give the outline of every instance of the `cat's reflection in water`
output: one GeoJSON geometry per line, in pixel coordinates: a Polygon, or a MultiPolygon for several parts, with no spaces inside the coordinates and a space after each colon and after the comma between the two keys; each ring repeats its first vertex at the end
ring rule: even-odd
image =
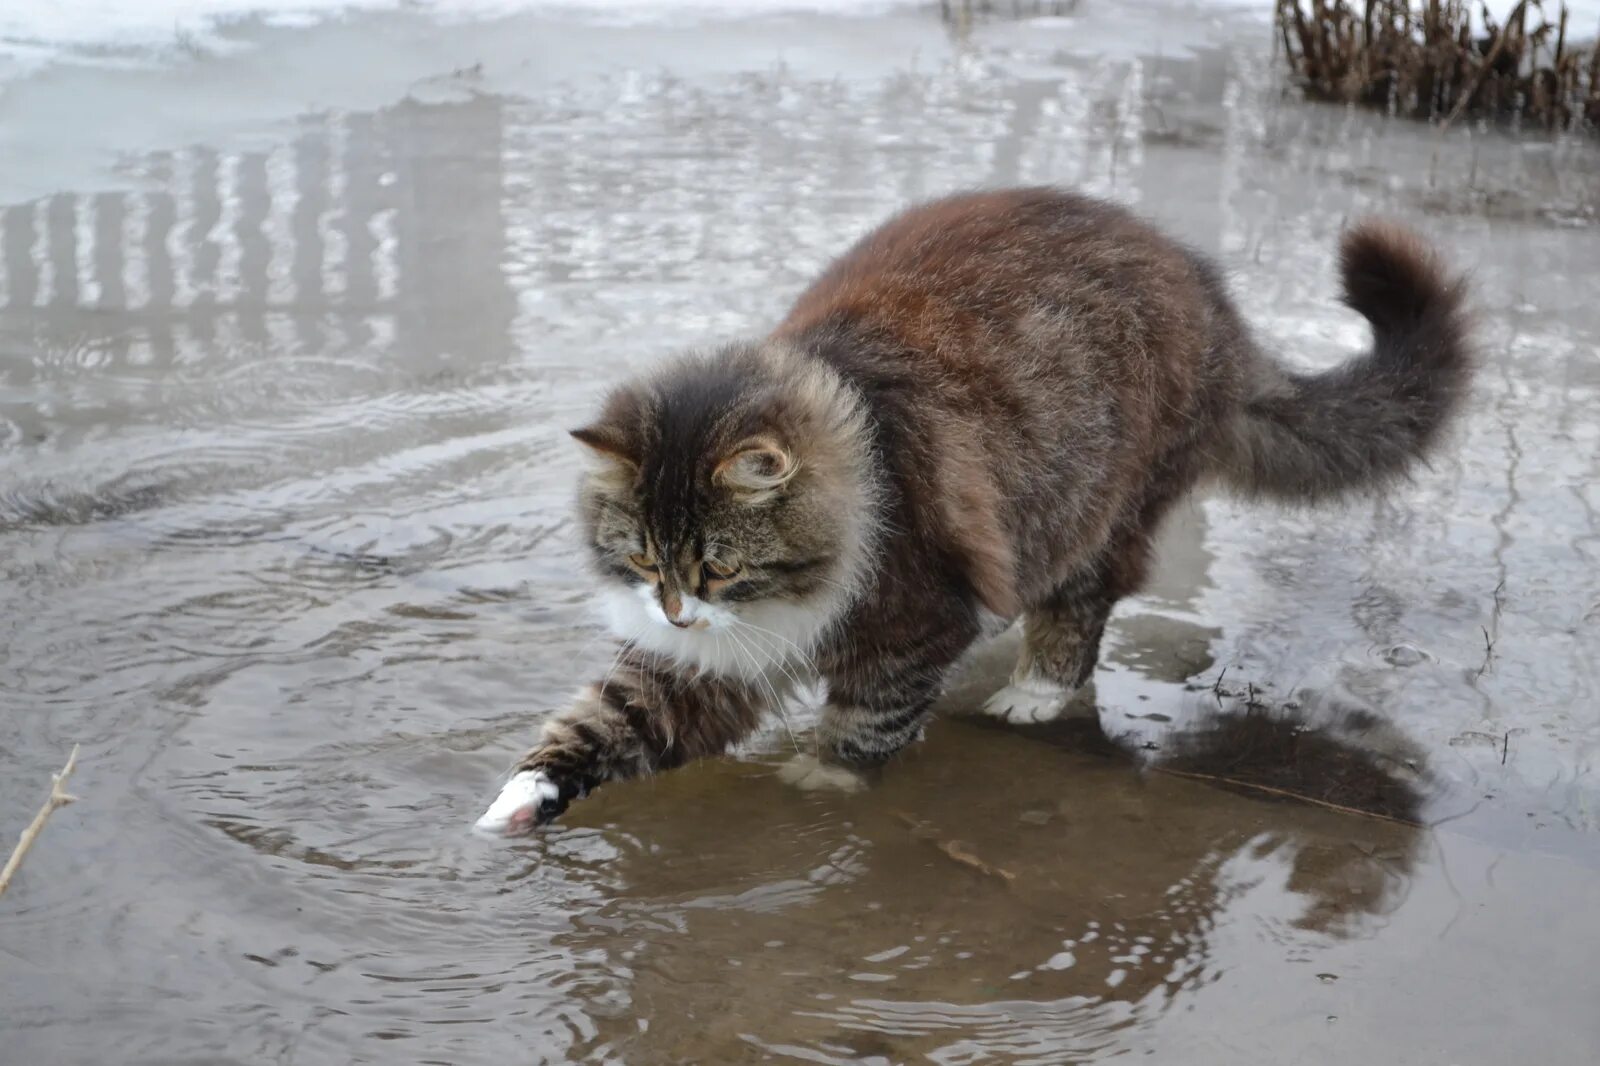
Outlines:
{"type": "Polygon", "coordinates": [[[710,1061],[775,1045],[899,1058],[959,1045],[998,1052],[1036,1042],[1067,1055],[1114,1048],[1119,1030],[1178,1005],[1237,961],[1216,951],[1216,931],[1225,925],[1280,958],[1309,954],[1328,939],[1360,936],[1401,900],[1424,837],[1417,824],[1429,780],[1419,752],[1385,723],[1359,712],[1311,722],[1259,706],[1217,710],[1208,693],[1195,695],[1191,726],[1161,739],[1157,750],[1105,735],[1096,719],[1066,719],[1028,732],[948,718],[866,794],[806,796],[780,785],[770,763],[719,761],[600,793],[560,835],[566,856],[588,835],[614,857],[591,873],[602,902],[578,919],[564,946],[606,970],[607,1001],[627,1000],[624,1012],[594,1005],[595,1043],[710,1061]],[[1252,893],[1249,921],[1232,927],[1231,901],[1252,893]]]}

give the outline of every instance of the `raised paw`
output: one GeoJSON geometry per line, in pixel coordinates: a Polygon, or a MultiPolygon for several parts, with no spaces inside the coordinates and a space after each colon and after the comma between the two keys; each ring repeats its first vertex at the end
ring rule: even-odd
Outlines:
{"type": "Polygon", "coordinates": [[[813,755],[796,755],[779,769],[780,780],[803,791],[831,791],[849,793],[858,792],[866,786],[866,781],[861,775],[845,767],[823,763],[813,755]]]}
{"type": "Polygon", "coordinates": [[[561,787],[543,770],[524,770],[515,774],[502,789],[498,796],[473,826],[477,833],[501,838],[524,835],[559,815],[568,804],[561,787]]]}
{"type": "Polygon", "coordinates": [[[1072,697],[1074,690],[1056,683],[1040,679],[1027,679],[1009,684],[991,696],[982,706],[981,712],[1015,724],[1036,724],[1052,721],[1060,716],[1072,697]]]}

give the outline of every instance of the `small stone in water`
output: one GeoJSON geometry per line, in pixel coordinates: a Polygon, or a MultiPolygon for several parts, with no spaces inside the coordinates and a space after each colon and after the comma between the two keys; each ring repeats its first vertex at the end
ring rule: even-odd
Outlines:
{"type": "Polygon", "coordinates": [[[1426,653],[1412,645],[1401,642],[1386,649],[1382,653],[1382,658],[1391,665],[1399,667],[1409,667],[1417,665],[1425,661],[1429,658],[1426,653]]]}

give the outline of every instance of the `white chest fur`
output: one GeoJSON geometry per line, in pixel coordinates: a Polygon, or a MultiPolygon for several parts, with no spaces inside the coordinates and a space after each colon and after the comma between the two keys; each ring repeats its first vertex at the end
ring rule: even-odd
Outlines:
{"type": "Polygon", "coordinates": [[[781,675],[803,676],[810,671],[811,653],[820,637],[827,631],[843,605],[839,602],[789,602],[767,601],[724,606],[685,597],[679,618],[696,623],[685,629],[672,624],[664,614],[652,588],[641,586],[631,588],[607,587],[601,594],[607,625],[618,638],[673,661],[718,675],[753,680],[781,675]]]}

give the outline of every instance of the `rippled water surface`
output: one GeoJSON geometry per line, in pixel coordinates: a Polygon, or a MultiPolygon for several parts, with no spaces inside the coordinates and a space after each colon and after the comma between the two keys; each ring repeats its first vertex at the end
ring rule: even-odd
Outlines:
{"type": "Polygon", "coordinates": [[[440,31],[441,49],[483,49],[483,68],[414,66],[434,31],[414,16],[370,16],[315,30],[262,30],[251,51],[37,75],[0,99],[12,149],[96,160],[80,187],[35,189],[41,170],[19,161],[0,234],[0,829],[23,825],[73,742],[83,745],[75,805],[57,814],[0,907],[0,1059],[8,1063],[1079,1062],[1143,1053],[1162,1063],[1582,1063],[1600,1054],[1600,674],[1600,154],[1593,145],[1430,130],[1284,99],[1273,77],[1265,26],[1137,5],[1041,22],[991,22],[950,34],[932,12],[607,29],[531,18],[440,31]],[[573,457],[564,436],[609,380],[680,347],[762,330],[825,259],[895,206],[961,186],[1061,182],[1126,201],[1219,258],[1259,332],[1302,364],[1329,365],[1364,342],[1363,325],[1333,299],[1332,245],[1348,217],[1381,212],[1414,221],[1474,275],[1483,338],[1482,380],[1455,447],[1386,500],[1297,514],[1198,500],[1172,523],[1159,581],[1118,613],[1095,691],[1105,740],[1083,722],[1019,733],[961,717],[1007,670],[1007,639],[979,653],[926,740],[865,795],[800,796],[774,776],[795,741],[780,723],[737,756],[601,792],[537,840],[497,847],[466,830],[546,711],[609,661],[569,516],[573,457]],[[335,50],[397,90],[376,103],[293,81],[335,50]],[[51,116],[98,95],[107,114],[147,99],[155,116],[116,135],[51,116]],[[262,83],[296,106],[247,105],[262,83]]]}

